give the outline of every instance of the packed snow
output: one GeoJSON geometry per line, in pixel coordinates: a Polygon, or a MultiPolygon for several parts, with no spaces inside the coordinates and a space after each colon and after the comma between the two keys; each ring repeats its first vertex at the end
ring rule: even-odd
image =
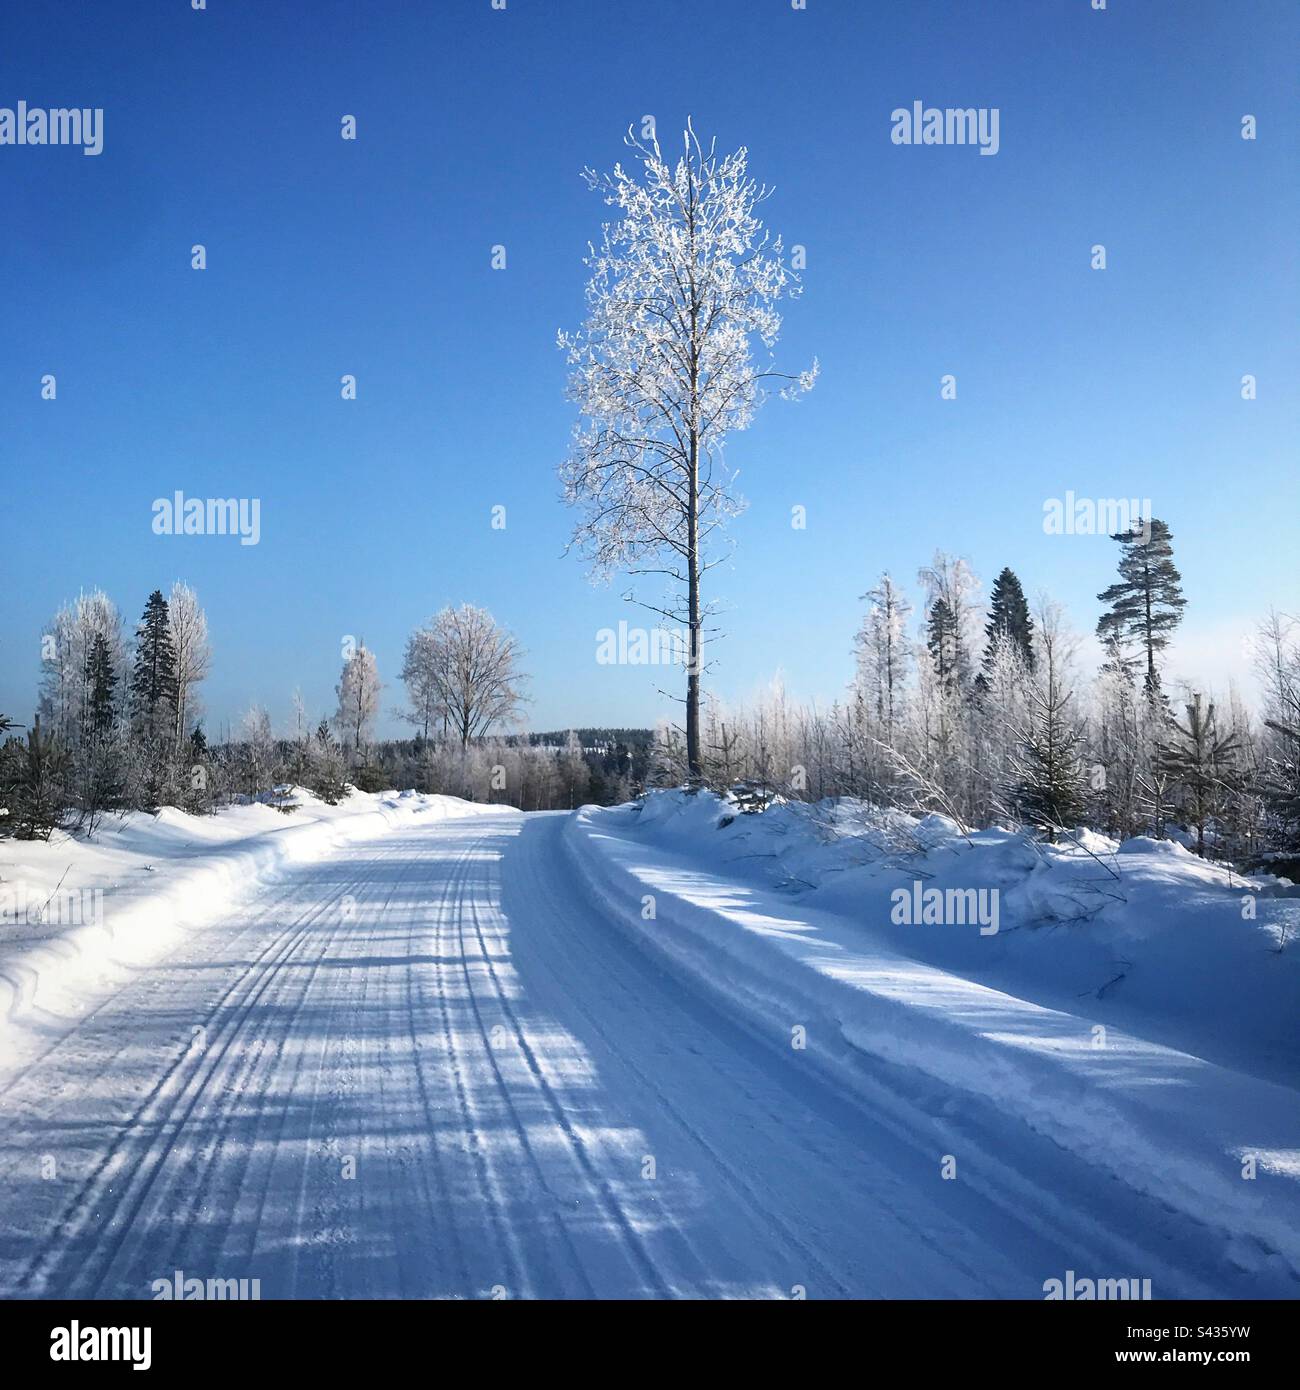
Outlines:
{"type": "Polygon", "coordinates": [[[262,891],[287,864],[309,863],[346,843],[373,838],[400,824],[502,810],[449,797],[411,792],[356,793],[330,806],[302,787],[284,787],[261,801],[228,807],[213,816],[193,816],[169,806],[152,815],[134,810],[101,819],[90,836],[56,832],[49,841],[0,840],[0,1077],[92,1005],[99,995],[123,984],[187,932],[262,891]]]}
{"type": "Polygon", "coordinates": [[[1285,880],[1234,876],[1168,842],[1080,836],[1052,847],[1003,830],[965,835],[943,818],[877,812],[859,803],[777,804],[756,815],[710,793],[661,792],[627,807],[538,815],[409,793],[354,796],[330,808],[295,790],[293,814],[254,804],[195,819],[174,811],[106,819],[91,837],[0,845],[0,874],[11,912],[0,933],[0,1294],[151,1299],[184,1278],[256,1281],[261,1297],[1039,1297],[1069,1272],[1151,1280],[1155,1297],[1295,1296],[1300,1290],[1300,1113],[1297,1108],[1295,891],[1285,880]],[[91,921],[58,920],[70,886],[94,906],[91,921]]]}

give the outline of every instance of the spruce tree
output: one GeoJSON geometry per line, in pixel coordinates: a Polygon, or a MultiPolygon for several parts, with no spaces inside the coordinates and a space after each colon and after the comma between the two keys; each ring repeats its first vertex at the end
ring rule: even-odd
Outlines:
{"type": "Polygon", "coordinates": [[[107,640],[103,633],[95,633],[86,651],[84,666],[85,712],[81,730],[81,743],[75,754],[76,780],[80,798],[81,826],[92,833],[100,813],[121,803],[124,787],[123,749],[120,742],[115,692],[118,679],[107,640]]]}
{"type": "Polygon", "coordinates": [[[1168,723],[1171,739],[1159,746],[1157,766],[1171,777],[1183,794],[1182,801],[1187,818],[1197,831],[1197,855],[1205,858],[1205,826],[1221,808],[1225,795],[1236,783],[1235,756],[1239,746],[1234,734],[1221,735],[1216,726],[1215,704],[1204,705],[1199,693],[1186,706],[1187,724],[1183,725],[1170,717],[1168,723]]]}
{"type": "Polygon", "coordinates": [[[149,731],[171,726],[165,717],[174,714],[178,691],[175,653],[170,630],[168,605],[160,590],[155,590],[148,599],[136,636],[135,661],[130,690],[133,713],[149,731]]]}
{"type": "Polygon", "coordinates": [[[322,718],[315,733],[311,759],[310,779],[306,785],[327,805],[334,805],[347,796],[350,789],[346,779],[347,773],[342,753],[337,742],[334,738],[327,719],[322,718]]]}
{"type": "Polygon", "coordinates": [[[993,666],[996,645],[999,640],[1010,641],[1019,652],[1027,669],[1032,672],[1035,667],[1035,657],[1032,644],[1033,624],[1020,580],[1010,568],[1004,568],[997,577],[991,589],[989,619],[984,629],[988,642],[983,661],[983,671],[986,678],[993,666]]]}
{"type": "Polygon", "coordinates": [[[89,733],[94,740],[102,739],[113,727],[116,711],[114,690],[119,679],[113,666],[107,642],[102,633],[96,633],[87,655],[87,684],[90,691],[87,720],[89,733]]]}
{"type": "Polygon", "coordinates": [[[216,770],[211,763],[207,739],[201,724],[197,724],[184,744],[183,766],[179,768],[179,782],[181,793],[181,803],[184,809],[192,814],[205,814],[213,810],[213,793],[212,780],[216,770]]]}
{"type": "Polygon", "coordinates": [[[1123,548],[1118,566],[1120,579],[1097,597],[1111,608],[1098,620],[1097,635],[1104,643],[1112,639],[1139,647],[1145,663],[1144,690],[1151,703],[1163,702],[1156,656],[1167,646],[1172,633],[1180,621],[1186,601],[1181,592],[1181,576],[1173,562],[1170,530],[1166,523],[1154,517],[1147,522],[1140,519],[1128,530],[1111,535],[1123,548]]]}
{"type": "Polygon", "coordinates": [[[1080,755],[1081,736],[1069,713],[1070,695],[1055,688],[1034,686],[1030,693],[1030,720],[1012,760],[1013,781],[1010,790],[1012,804],[1022,820],[1054,843],[1059,832],[1083,821],[1085,814],[1085,784],[1080,755]]]}
{"type": "Polygon", "coordinates": [[[14,788],[13,829],[16,838],[27,840],[42,839],[48,841],[53,830],[62,823],[68,803],[66,785],[69,763],[67,752],[56,735],[43,729],[38,714],[28,732],[27,741],[18,764],[16,784],[14,788]]]}
{"type": "Polygon", "coordinates": [[[159,590],[150,595],[136,633],[135,660],[129,691],[138,759],[132,759],[133,794],[144,808],[152,810],[177,793],[172,781],[175,770],[168,750],[175,735],[175,718],[178,690],[176,657],[171,635],[168,604],[159,590]]]}
{"type": "Polygon", "coordinates": [[[1059,832],[1079,824],[1086,815],[1085,780],[1081,761],[1082,733],[1070,689],[1066,685],[1073,641],[1063,627],[1059,606],[1045,605],[1040,614],[1038,668],[1026,691],[1026,713],[1010,763],[1009,803],[1017,816],[1054,842],[1059,832]]]}
{"type": "Polygon", "coordinates": [[[935,600],[929,611],[927,626],[927,644],[941,688],[948,694],[956,690],[959,677],[959,636],[956,616],[946,601],[940,598],[935,600]]]}

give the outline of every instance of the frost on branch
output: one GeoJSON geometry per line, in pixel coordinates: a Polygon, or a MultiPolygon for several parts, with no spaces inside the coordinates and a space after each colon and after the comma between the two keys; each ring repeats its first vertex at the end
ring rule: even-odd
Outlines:
{"type": "Polygon", "coordinates": [[[799,277],[787,266],[781,239],[766,231],[757,213],[770,191],[748,175],[746,149],[720,156],[712,142],[705,149],[688,124],[681,157],[669,164],[656,140],[647,145],[628,132],[627,143],[638,155],[640,170],[585,171],[585,179],[617,213],[588,254],[587,316],[579,331],[558,335],[570,368],[569,395],[580,411],[571,451],[561,470],[566,500],[581,513],[572,540],[602,578],[620,569],[661,576],[673,595],[657,611],[690,624],[694,673],[687,686],[687,745],[691,770],[698,769],[699,653],[706,613],[700,597],[700,576],[710,567],[709,544],[714,534],[741,506],[722,453],[728,435],[746,428],[776,381],[780,394],[792,397],[813,387],[817,365],[792,375],[753,360],[757,350],[770,361],[782,325],[777,302],[799,294],[799,277]]]}

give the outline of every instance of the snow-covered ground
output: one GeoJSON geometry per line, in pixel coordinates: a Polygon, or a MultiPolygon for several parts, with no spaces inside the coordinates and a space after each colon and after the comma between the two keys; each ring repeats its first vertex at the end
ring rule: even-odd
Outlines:
{"type": "Polygon", "coordinates": [[[586,808],[568,825],[567,846],[598,902],[725,1008],[774,1042],[789,1045],[795,1028],[807,1053],[848,1086],[870,1097],[883,1079],[903,1096],[941,1096],[956,1147],[995,1113],[1024,1127],[997,1126],[996,1151],[1003,1157],[1029,1133],[1048,1139],[1108,1177],[1179,1211],[1190,1223],[1216,1225],[1225,1263],[1243,1271],[1271,1271],[1288,1284],[1300,1273],[1300,895],[1285,879],[1245,878],[1201,861],[1178,844],[1136,838],[1118,845],[1092,833],[1051,848],[1006,830],[963,835],[945,818],[874,814],[857,804],[780,805],[754,816],[711,794],[653,794],[643,807],[586,808]]]}
{"type": "Polygon", "coordinates": [[[1154,1297],[1293,1296],[1300,1292],[1300,1136],[1295,1039],[1296,944],[1279,950],[1298,901],[1279,880],[1243,884],[1162,843],[1045,851],[999,831],[964,839],[940,819],[875,821],[856,807],[782,807],[745,817],[711,796],[657,795],[639,807],[536,816],[395,792],[284,815],[256,806],[197,821],[176,813],[106,822],[93,843],[0,844],[0,886],[24,904],[62,889],[103,890],[102,923],[7,922],[0,933],[0,977],[10,983],[0,1030],[0,1295],[153,1297],[155,1281],[257,1279],[261,1296],[507,1296],[1040,1297],[1052,1278],[1151,1279],[1154,1297]],[[930,888],[976,890],[966,925],[894,923],[894,889],[910,904],[930,888]]]}
{"type": "Polygon", "coordinates": [[[297,808],[288,814],[261,803],[228,808],[213,816],[193,816],[167,806],[154,815],[137,812],[103,818],[89,837],[56,832],[49,841],[0,841],[0,1079],[75,1020],[102,994],[123,984],[186,932],[228,911],[242,899],[253,896],[289,864],[314,862],[343,844],[375,837],[398,825],[501,810],[449,797],[408,792],[354,793],[335,806],[327,805],[303,788],[283,799],[297,808]]]}
{"type": "Polygon", "coordinates": [[[990,829],[965,837],[942,815],[915,818],[899,812],[874,813],[857,802],[778,803],[761,815],[746,815],[714,795],[653,794],[645,808],[588,813],[587,819],[630,834],[638,843],[687,854],[694,864],[723,878],[775,891],[787,914],[810,908],[845,918],[854,928],[850,937],[1035,1001],[1084,1014],[1105,1026],[1133,1026],[1146,1036],[1249,1073],[1300,1086],[1300,888],[1271,876],[1246,877],[1201,859],[1173,840],[1132,839],[1120,844],[1087,830],[1050,848],[1021,833],[990,829]],[[985,907],[998,903],[997,930],[911,921],[890,895],[919,883],[923,890],[977,890],[985,907]]]}

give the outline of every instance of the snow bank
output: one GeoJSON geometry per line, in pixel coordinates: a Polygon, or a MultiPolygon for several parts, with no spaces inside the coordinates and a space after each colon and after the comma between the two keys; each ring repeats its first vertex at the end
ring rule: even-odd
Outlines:
{"type": "Polygon", "coordinates": [[[1247,1269],[1278,1260],[1300,1273],[1300,1106],[1294,1085],[1297,1050],[1290,1048],[1291,1083],[1278,1085],[1280,1059],[1269,1050],[1294,1028],[1299,948],[1275,951],[1277,923],[1297,905],[1284,882],[1234,879],[1166,842],[1109,843],[1094,835],[1082,849],[1041,850],[1016,833],[990,830],[967,840],[942,818],[878,818],[853,807],[779,807],[756,816],[737,816],[715,796],[672,793],[649,797],[643,810],[584,808],[566,826],[566,846],[593,894],[612,918],[704,985],[731,1011],[784,1048],[804,1028],[808,1055],[853,1087],[879,1082],[880,1069],[938,1084],[952,1100],[986,1103],[1137,1190],[1226,1232],[1230,1257],[1247,1269]],[[980,924],[915,924],[891,920],[898,889],[911,901],[915,887],[998,890],[998,931],[981,935],[980,924]],[[1169,1046],[1141,1024],[1153,1016],[1162,1030],[1193,1034],[1255,1065],[1253,1072],[1206,1059],[1207,1048],[1169,1046]],[[1211,1017],[1197,1020],[1179,996],[1216,1003],[1211,1017]],[[1243,916],[1242,899],[1255,897],[1256,917],[1243,916]],[[1128,992],[1122,1024],[1112,1001],[1128,992]],[[1257,1177],[1242,1177],[1252,1155],[1257,1177]]]}
{"type": "Polygon", "coordinates": [[[315,859],[342,845],[372,838],[399,826],[508,809],[413,792],[357,793],[330,807],[303,789],[294,789],[299,809],[287,815],[261,804],[228,808],[213,816],[197,817],[166,807],[155,816],[136,812],[103,820],[89,839],[56,832],[50,842],[0,841],[0,1074],[20,1062],[31,1050],[85,1013],[97,997],[127,981],[133,971],[159,957],[180,934],[212,919],[259,890],[286,865],[315,859]]]}
{"type": "Polygon", "coordinates": [[[851,799],[782,805],[748,816],[720,797],[671,792],[651,795],[633,823],[638,841],[689,854],[698,866],[777,892],[786,910],[820,908],[855,924],[859,939],[1034,1001],[1077,1013],[1084,1005],[1100,1024],[1138,1030],[1142,1036],[1257,1076],[1295,1086],[1300,1078],[1300,889],[1269,875],[1244,877],[1202,860],[1175,842],[1140,837],[1118,844],[1094,832],[1080,831],[1075,842],[1049,848],[1018,832],[996,829],[965,836],[944,816],[881,812],[851,799]],[[997,932],[895,921],[894,892],[925,888],[997,895],[997,932]]]}

